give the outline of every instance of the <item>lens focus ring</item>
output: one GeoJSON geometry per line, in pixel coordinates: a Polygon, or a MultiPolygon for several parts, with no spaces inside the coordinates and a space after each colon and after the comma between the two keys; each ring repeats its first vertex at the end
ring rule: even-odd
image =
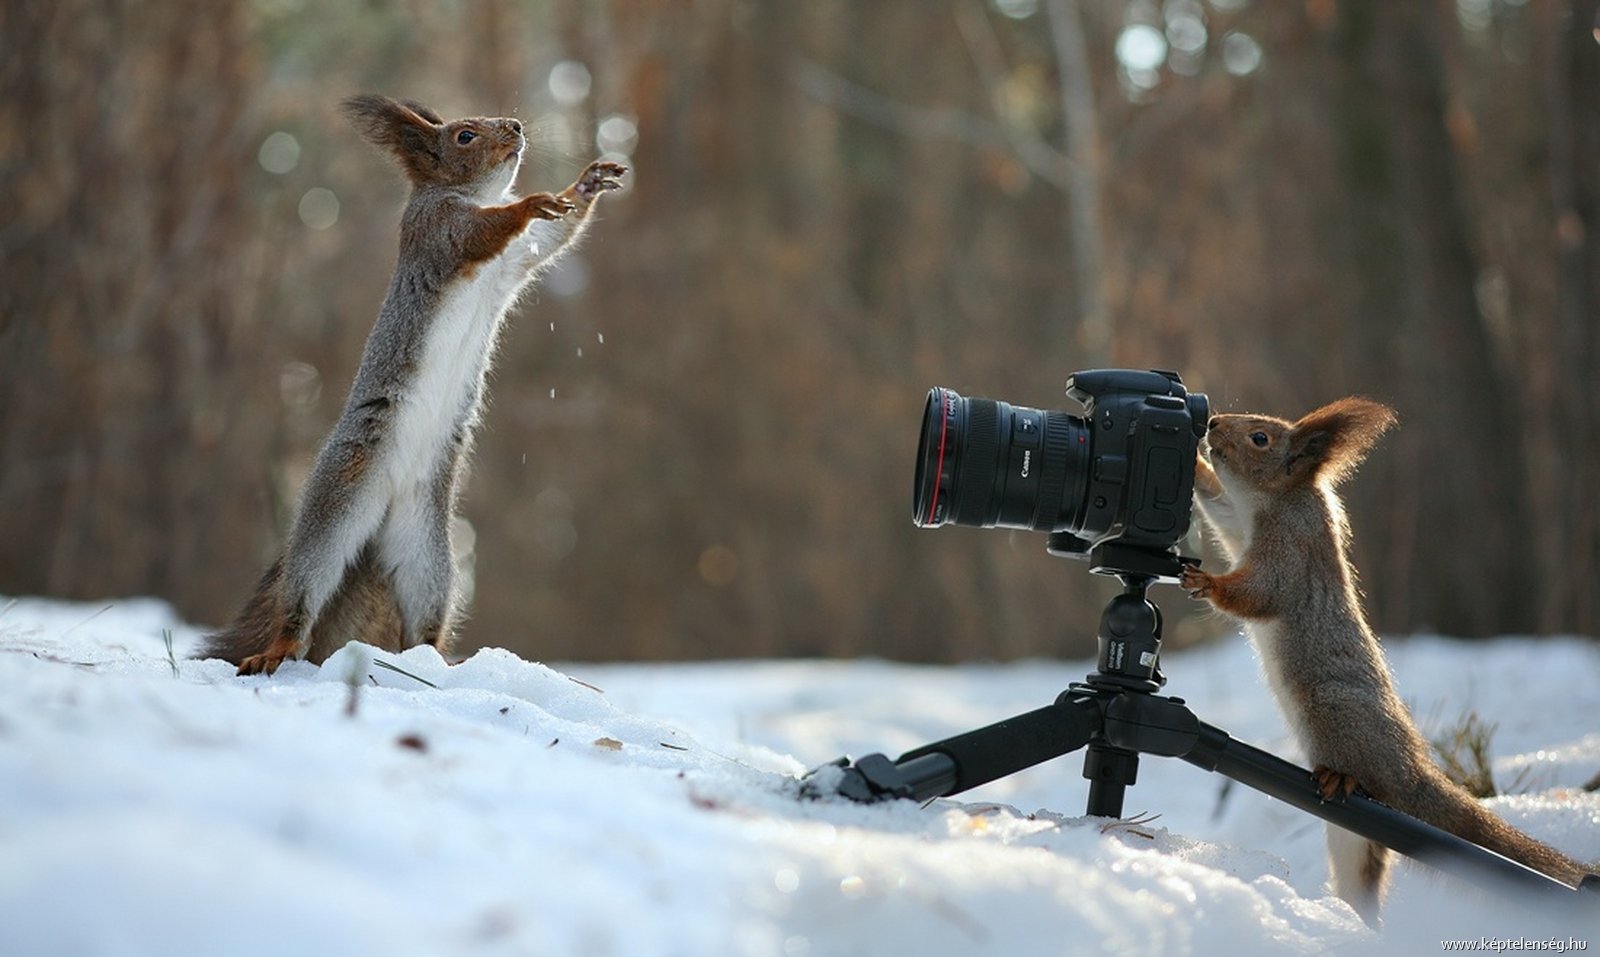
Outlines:
{"type": "Polygon", "coordinates": [[[974,398],[968,400],[967,432],[965,436],[953,491],[956,499],[954,521],[959,525],[984,526],[994,523],[989,514],[998,467],[1000,432],[1001,404],[991,400],[974,398]]]}
{"type": "Polygon", "coordinates": [[[1075,433],[1071,417],[1063,413],[1047,412],[1044,416],[1044,433],[1041,454],[1041,479],[1031,524],[1035,530],[1052,530],[1057,526],[1067,505],[1063,499],[1069,471],[1067,465],[1075,433]]]}

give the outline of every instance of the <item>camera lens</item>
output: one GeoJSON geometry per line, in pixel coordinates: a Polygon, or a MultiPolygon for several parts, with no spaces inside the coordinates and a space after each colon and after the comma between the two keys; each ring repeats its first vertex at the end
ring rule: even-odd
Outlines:
{"type": "Polygon", "coordinates": [[[1198,444],[1205,431],[1209,408],[1205,395],[1188,393],[1177,373],[1158,370],[1102,369],[1076,372],[1067,381],[1066,394],[1081,405],[1084,415],[1030,408],[982,398],[966,398],[946,388],[929,391],[920,438],[913,499],[913,522],[925,528],[947,524],[1024,529],[1050,533],[1049,552],[1126,566],[1135,551],[1156,556],[1156,566],[1170,570],[1174,547],[1188,533],[1198,444]],[[1120,558],[1108,558],[1113,543],[1120,558]]]}
{"type": "Polygon", "coordinates": [[[921,527],[936,527],[947,523],[983,527],[1001,526],[1042,531],[1080,531],[1085,515],[1086,483],[1093,436],[1085,419],[1065,412],[1040,410],[982,398],[964,398],[952,390],[938,387],[930,390],[924,414],[915,475],[913,521],[921,527]]]}

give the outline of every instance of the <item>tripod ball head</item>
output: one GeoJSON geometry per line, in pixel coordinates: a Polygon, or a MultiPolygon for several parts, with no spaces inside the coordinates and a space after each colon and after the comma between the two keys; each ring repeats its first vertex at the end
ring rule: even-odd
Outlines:
{"type": "Polygon", "coordinates": [[[1099,655],[1097,674],[1091,676],[1091,681],[1138,690],[1153,691],[1165,684],[1165,677],[1158,671],[1162,620],[1159,608],[1145,597],[1150,581],[1141,577],[1127,576],[1123,578],[1126,590],[1112,599],[1103,612],[1098,633],[1099,655]]]}

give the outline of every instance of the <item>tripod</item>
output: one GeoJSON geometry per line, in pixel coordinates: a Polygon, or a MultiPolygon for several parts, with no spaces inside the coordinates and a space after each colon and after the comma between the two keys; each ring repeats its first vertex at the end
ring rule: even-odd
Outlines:
{"type": "MultiPolygon", "coordinates": [[[[1051,705],[909,751],[892,761],[878,753],[853,761],[843,757],[827,766],[843,769],[829,790],[858,803],[907,798],[919,801],[959,793],[1085,747],[1084,775],[1090,782],[1086,813],[1093,816],[1120,818],[1126,789],[1136,782],[1140,754],[1176,757],[1208,771],[1219,773],[1322,819],[1459,878],[1498,890],[1517,889],[1547,898],[1577,901],[1580,895],[1560,881],[1377,802],[1359,791],[1339,800],[1324,801],[1310,771],[1232,738],[1227,732],[1199,720],[1182,699],[1155,694],[1167,681],[1159,669],[1161,611],[1146,597],[1149,586],[1158,581],[1175,582],[1188,559],[1107,542],[1088,553],[1092,572],[1117,576],[1125,589],[1109,602],[1100,620],[1098,670],[1061,693],[1051,705]]],[[[1600,877],[1590,875],[1578,890],[1588,904],[1600,899],[1600,877]]],[[[818,770],[804,784],[807,794],[823,792],[818,770]]],[[[1082,554],[1069,546],[1051,548],[1056,554],[1082,554]]]]}

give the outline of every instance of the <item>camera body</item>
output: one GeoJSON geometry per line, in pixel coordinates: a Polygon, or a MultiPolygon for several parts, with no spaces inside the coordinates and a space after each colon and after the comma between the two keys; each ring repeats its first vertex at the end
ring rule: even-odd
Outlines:
{"type": "Polygon", "coordinates": [[[1177,373],[1163,371],[1095,370],[1073,374],[1067,381],[1066,394],[1082,404],[1096,434],[1090,472],[1085,530],[1106,530],[1086,538],[1082,534],[1052,537],[1052,550],[1069,553],[1086,553],[1092,546],[1113,538],[1127,545],[1160,548],[1172,548],[1187,535],[1190,524],[1196,455],[1210,418],[1208,398],[1202,393],[1188,393],[1177,373]],[[1068,548],[1069,538],[1083,547],[1068,548]]]}
{"type": "Polygon", "coordinates": [[[949,523],[982,527],[1013,527],[1048,532],[1051,553],[1082,558],[1114,545],[1119,555],[1140,554],[1170,558],[1189,530],[1196,454],[1210,418],[1206,395],[1188,392],[1176,372],[1105,369],[1076,372],[1067,380],[1067,394],[1083,406],[1083,415],[1034,409],[986,399],[967,399],[947,388],[930,390],[918,454],[913,521],[927,528],[949,523]]]}

